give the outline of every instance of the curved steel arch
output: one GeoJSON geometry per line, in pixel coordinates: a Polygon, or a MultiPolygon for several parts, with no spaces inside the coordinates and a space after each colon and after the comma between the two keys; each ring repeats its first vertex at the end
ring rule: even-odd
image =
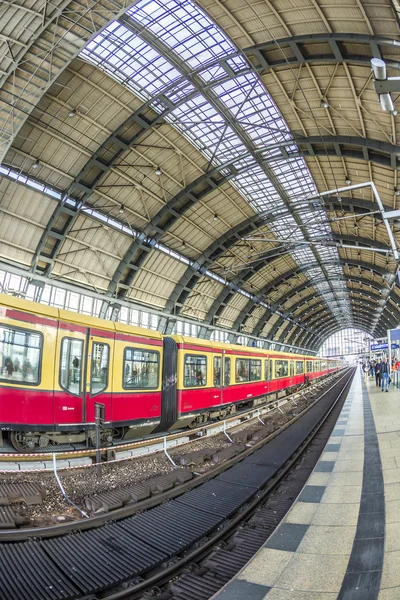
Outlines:
{"type": "MultiPolygon", "coordinates": [[[[363,246],[357,246],[357,242],[364,244],[370,244],[370,240],[355,236],[345,236],[338,234],[333,234],[333,239],[342,241],[346,243],[354,243],[354,249],[359,248],[358,247],[362,250],[363,246]]],[[[249,305],[249,302],[238,316],[233,326],[233,329],[236,329],[243,325],[245,321],[251,314],[255,307],[250,304],[250,308],[245,315],[244,313],[249,305]]],[[[281,303],[285,302],[285,300],[282,302],[282,298],[284,297],[284,293],[279,299],[274,301],[274,303],[271,307],[271,312],[275,312],[279,308],[278,304],[281,303]]],[[[390,250],[385,244],[379,243],[373,243],[377,248],[386,249],[390,250]]],[[[310,282],[303,284],[304,288],[309,287],[315,285],[315,281],[311,283],[310,282]]],[[[292,289],[287,298],[290,298],[297,291],[292,289]]],[[[318,283],[320,283],[324,280],[318,280],[318,283]]],[[[350,279],[347,275],[345,279],[350,279]]],[[[256,295],[259,297],[260,293],[256,295]]],[[[223,305],[226,306],[226,303],[223,305]]]]}
{"type": "MultiPolygon", "coordinates": [[[[376,318],[372,314],[370,319],[368,314],[365,309],[371,310],[373,314],[375,313],[377,306],[368,301],[366,298],[353,297],[352,300],[352,306],[353,316],[359,319],[364,318],[369,321],[372,326],[376,318]]],[[[379,319],[386,322],[387,327],[391,328],[395,326],[398,320],[386,311],[389,314],[385,314],[385,308],[379,316],[379,319]]],[[[296,330],[290,332],[288,337],[285,329],[278,341],[282,342],[284,338],[286,343],[293,344],[295,339],[297,340],[299,336],[296,330]]],[[[310,323],[310,327],[314,325],[314,314],[310,323]]],[[[380,297],[374,294],[374,298],[378,298],[380,297]]],[[[322,306],[318,304],[313,306],[322,306]]],[[[304,338],[305,343],[306,338],[304,338]]]]}
{"type": "MultiPolygon", "coordinates": [[[[177,305],[178,308],[177,314],[198,281],[199,277],[226,251],[230,249],[237,241],[240,241],[239,232],[241,232],[241,236],[247,235],[263,224],[259,215],[255,215],[247,219],[222,235],[220,239],[215,241],[205,250],[200,257],[189,266],[171,294],[165,307],[172,313],[177,305]]],[[[325,197],[325,202],[334,207],[356,209],[361,211],[370,212],[374,207],[374,203],[370,201],[355,198],[341,197],[342,202],[339,202],[337,196],[325,197]]],[[[269,214],[267,219],[274,220],[273,214],[269,214]]],[[[381,218],[379,212],[376,217],[381,218]]],[[[360,212],[361,217],[364,212],[360,212]]]]}
{"type": "MultiPolygon", "coordinates": [[[[383,58],[382,51],[393,46],[394,40],[384,37],[354,33],[333,33],[327,34],[321,34],[301,35],[264,42],[244,49],[245,54],[259,73],[263,74],[272,69],[287,66],[294,66],[303,64],[324,63],[343,63],[354,64],[370,68],[371,58],[383,58]],[[350,54],[344,44],[353,43],[363,46],[364,53],[360,54],[350,54]],[[318,52],[313,53],[311,46],[323,43],[329,44],[329,54],[322,54],[318,52]],[[276,58],[276,49],[282,49],[282,57],[276,58]],[[269,58],[270,52],[274,52],[274,58],[269,58]],[[294,56],[288,56],[287,50],[291,51],[294,56]]],[[[400,70],[400,62],[389,59],[384,59],[389,67],[400,70]]]]}
{"type": "MultiPolygon", "coordinates": [[[[295,312],[303,303],[307,303],[307,307],[302,312],[295,315],[296,319],[300,319],[300,323],[304,323],[303,318],[304,313],[308,312],[314,305],[308,305],[311,299],[315,298],[315,295],[311,294],[307,296],[304,296],[301,300],[291,307],[291,311],[295,312]]],[[[290,324],[285,330],[282,335],[286,338],[290,329],[294,330],[290,332],[288,342],[292,339],[296,332],[295,325],[291,329],[290,324]]],[[[378,302],[380,298],[381,298],[379,294],[373,294],[365,292],[364,293],[353,290],[349,290],[349,292],[360,293],[360,295],[368,295],[373,297],[378,302]]],[[[275,329],[274,335],[279,328],[284,324],[283,320],[280,320],[280,325],[275,329]]],[[[375,308],[379,308],[378,304],[375,308]]],[[[317,297],[322,300],[320,296],[317,297]]],[[[271,335],[271,332],[268,334],[271,335]]],[[[278,341],[281,339],[280,337],[278,341]]],[[[400,317],[400,311],[399,314],[400,317]]],[[[324,305],[328,309],[328,308],[324,305]]]]}
{"type": "MultiPolygon", "coordinates": [[[[361,282],[363,285],[367,285],[372,288],[380,290],[381,289],[375,285],[371,285],[376,282],[371,282],[367,279],[359,277],[355,278],[347,276],[346,277],[347,280],[357,283],[361,282]]],[[[292,291],[288,298],[290,298],[294,296],[298,293],[308,288],[313,287],[313,285],[309,283],[300,286],[292,291]]],[[[274,325],[274,327],[270,330],[269,335],[274,336],[276,332],[281,326],[283,324],[284,320],[280,318],[274,325]]],[[[395,292],[391,292],[388,297],[392,299],[396,303],[398,299],[394,293],[395,292]]],[[[279,306],[279,300],[272,306],[276,310],[279,306]]],[[[357,293],[357,290],[348,289],[349,292],[357,293]]],[[[319,280],[314,282],[314,285],[322,282],[319,280]]],[[[293,307],[290,307],[290,311],[292,311],[293,307]]],[[[382,298],[381,294],[379,298],[382,298]]],[[[302,299],[306,301],[306,298],[302,299]]]]}
{"type": "MultiPolygon", "coordinates": [[[[323,333],[329,323],[332,331],[338,331],[345,328],[338,326],[333,317],[328,314],[321,317],[321,322],[318,328],[320,338],[323,338],[323,333]]],[[[361,316],[357,315],[354,319],[354,323],[353,327],[358,328],[362,326],[363,329],[369,333],[370,333],[371,325],[370,321],[367,320],[361,316]]],[[[381,334],[385,332],[384,325],[379,325],[379,331],[381,334]]],[[[299,336],[299,340],[306,340],[306,336],[299,336]]],[[[313,348],[315,349],[316,345],[314,343],[313,348]]]]}
{"type": "MultiPolygon", "coordinates": [[[[367,327],[366,331],[371,334],[370,323],[369,321],[365,319],[365,313],[361,314],[357,311],[354,315],[354,326],[356,327],[360,322],[364,322],[365,326],[369,327],[369,330],[367,327]]],[[[377,330],[381,335],[386,335],[387,327],[381,321],[377,326],[377,330]]],[[[308,340],[308,335],[300,335],[297,339],[297,341],[303,341],[305,344],[308,340]]],[[[385,316],[382,320],[387,324],[388,322],[385,316]]],[[[320,334],[321,332],[321,327],[317,327],[320,334]]],[[[343,327],[339,328],[343,330],[343,327]]],[[[323,326],[323,324],[320,325],[323,326]]]]}
{"type": "MultiPolygon", "coordinates": [[[[332,335],[337,332],[347,329],[343,327],[338,328],[334,325],[326,323],[325,327],[321,331],[321,338],[323,339],[323,343],[332,335]]],[[[359,329],[365,333],[370,334],[370,332],[365,324],[361,322],[359,322],[354,325],[354,329],[359,329]]],[[[318,351],[317,346],[314,346],[314,351],[318,351]]],[[[384,333],[384,330],[380,330],[379,333],[382,334],[384,333]]]]}
{"type": "MultiPolygon", "coordinates": [[[[379,306],[379,302],[382,298],[380,294],[370,293],[359,290],[352,292],[359,295],[358,296],[351,296],[352,303],[361,302],[361,304],[373,309],[374,313],[379,306]],[[371,297],[376,303],[376,305],[367,300],[371,297]]],[[[398,323],[400,320],[400,310],[396,309],[397,318],[391,314],[388,308],[385,307],[380,317],[380,318],[384,318],[389,322],[393,321],[392,325],[398,323]],[[385,316],[385,309],[389,314],[385,316]]],[[[292,344],[295,336],[295,330],[287,332],[287,328],[282,334],[282,336],[276,340],[281,342],[284,337],[286,342],[292,344]]],[[[313,305],[305,307],[303,311],[295,316],[300,319],[300,323],[304,323],[303,316],[316,306],[320,306],[322,305],[313,305]]],[[[295,312],[304,302],[307,302],[314,296],[310,295],[297,303],[293,308],[295,312]]],[[[305,322],[307,322],[311,328],[312,319],[305,322]]],[[[375,316],[371,315],[373,321],[375,320],[375,316]]]]}
{"type": "MultiPolygon", "coordinates": [[[[317,302],[311,306],[307,306],[298,316],[300,323],[304,323],[303,317],[312,311],[310,315],[305,319],[311,329],[314,324],[315,316],[321,309],[325,311],[330,312],[326,305],[317,302]]],[[[367,309],[376,310],[377,306],[364,297],[365,295],[359,294],[363,297],[352,298],[352,304],[356,306],[366,307],[367,309]]],[[[277,340],[277,341],[281,342],[285,339],[285,343],[292,343],[292,339],[296,334],[295,325],[292,330],[289,325],[277,340]]],[[[366,314],[365,317],[373,322],[375,319],[373,315],[366,314]]],[[[393,317],[385,316],[385,318],[389,323],[393,317]]],[[[379,300],[379,295],[374,295],[374,299],[379,300]]],[[[301,303],[298,303],[297,308],[301,306],[301,303]]],[[[308,297],[312,299],[312,296],[308,297]]],[[[400,314],[399,310],[397,314],[400,314]]]]}
{"type": "MultiPolygon", "coordinates": [[[[131,285],[140,267],[148,253],[177,220],[181,216],[197,202],[219,187],[239,174],[234,164],[244,157],[240,157],[235,161],[231,161],[225,165],[214,168],[212,174],[219,174],[228,168],[229,172],[212,181],[203,190],[203,182],[211,178],[207,173],[188,186],[168,202],[152,219],[137,239],[132,244],[118,266],[108,289],[108,295],[112,295],[117,288],[121,287],[121,297],[125,296],[127,288],[131,285]],[[198,194],[195,189],[199,188],[198,194]]],[[[297,137],[297,142],[301,145],[305,144],[305,148],[296,155],[301,156],[310,156],[322,154],[326,154],[327,145],[332,144],[331,154],[337,156],[349,156],[363,160],[367,160],[395,168],[400,165],[397,156],[400,152],[400,146],[393,145],[388,143],[349,136],[325,136],[321,138],[316,136],[307,138],[297,137]],[[354,145],[363,149],[358,153],[350,152],[341,149],[343,144],[354,145]],[[313,144],[324,143],[322,151],[313,148],[313,144]],[[374,149],[383,153],[378,156],[374,149]]],[[[268,157],[263,157],[263,163],[267,165],[272,160],[276,161],[276,155],[272,158],[268,157]]],[[[285,216],[290,211],[283,211],[273,220],[277,221],[281,216],[285,216]]],[[[281,147],[289,145],[286,141],[281,147]]],[[[291,157],[297,154],[293,153],[291,157]]]]}
{"type": "MultiPolygon", "coordinates": [[[[310,319],[309,318],[310,327],[314,326],[316,322],[320,323],[316,330],[318,331],[321,324],[323,324],[323,321],[326,317],[330,318],[334,316],[330,312],[325,306],[317,305],[314,313],[310,319]]],[[[366,316],[360,316],[359,320],[362,319],[369,325],[373,322],[372,317],[371,319],[366,316]]],[[[281,339],[285,339],[285,341],[288,334],[286,336],[282,335],[281,339]]],[[[284,342],[290,344],[289,340],[284,342]]],[[[367,306],[369,304],[365,303],[367,306]]]]}
{"type": "MultiPolygon", "coordinates": [[[[304,267],[298,267],[288,271],[268,283],[258,294],[258,298],[264,298],[274,288],[285,280],[298,274],[305,273],[309,270],[318,267],[318,263],[312,263],[304,267]]],[[[367,271],[372,271],[383,277],[388,272],[372,263],[358,262],[347,260],[343,260],[341,264],[361,269],[367,271]]],[[[250,308],[254,305],[251,299],[243,309],[237,318],[236,322],[240,323],[249,312],[250,308]]],[[[263,329],[265,321],[269,319],[271,315],[266,320],[264,315],[263,315],[254,329],[252,335],[259,336],[262,329],[263,329]]],[[[312,286],[312,281],[310,281],[310,286],[312,286]]]]}

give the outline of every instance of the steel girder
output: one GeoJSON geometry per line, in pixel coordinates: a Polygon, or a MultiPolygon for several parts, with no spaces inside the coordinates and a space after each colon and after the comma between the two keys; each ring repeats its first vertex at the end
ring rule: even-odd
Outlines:
{"type": "MultiPolygon", "coordinates": [[[[264,299],[272,289],[286,280],[296,275],[304,273],[305,275],[311,269],[319,267],[319,264],[317,262],[301,267],[297,267],[282,274],[270,282],[258,293],[256,298],[258,303],[264,299]]],[[[382,276],[387,272],[384,270],[371,263],[357,262],[349,260],[343,260],[342,262],[343,266],[348,265],[352,267],[360,267],[366,270],[374,271],[378,274],[382,276]]],[[[232,329],[237,330],[255,304],[254,299],[249,299],[249,300],[236,319],[232,329]]],[[[259,336],[261,330],[264,326],[263,323],[259,331],[260,323],[255,327],[253,335],[259,336]]],[[[313,285],[312,280],[310,280],[309,285],[313,285]]],[[[328,265],[335,264],[329,261],[328,265]]],[[[266,317],[262,317],[260,321],[264,320],[266,317]]],[[[227,303],[225,299],[225,306],[227,303]]]]}
{"type": "MultiPolygon", "coordinates": [[[[54,261],[65,237],[71,228],[82,207],[88,200],[98,185],[116,164],[117,160],[131,147],[140,143],[141,139],[155,127],[164,122],[167,117],[180,106],[190,100],[209,87],[201,80],[203,89],[191,87],[187,94],[182,94],[182,84],[189,78],[183,74],[181,78],[173,82],[160,93],[146,102],[123,122],[101,145],[83,167],[66,192],[66,196],[77,198],[80,202],[75,215],[68,214],[66,219],[61,207],[56,208],[37,247],[32,264],[32,270],[36,270],[38,262],[43,259],[48,265],[44,271],[47,276],[50,272],[54,261]],[[173,103],[167,94],[175,89],[180,90],[179,99],[173,103]],[[152,107],[158,107],[157,112],[152,107]]],[[[213,65],[218,65],[226,71],[226,77],[221,78],[217,83],[223,83],[245,74],[253,71],[252,67],[241,68],[234,72],[225,61],[241,54],[240,52],[221,59],[189,73],[190,77],[195,79],[197,74],[213,65]]],[[[119,19],[127,27],[127,21],[132,23],[132,19],[125,15],[119,19]]],[[[139,27],[138,35],[144,39],[149,34],[139,27]]],[[[165,55],[171,55],[169,49],[165,46],[165,55]]]]}
{"type": "MultiPolygon", "coordinates": [[[[332,322],[332,325],[336,325],[335,324],[333,317],[328,311],[320,310],[316,312],[314,320],[316,324],[316,328],[321,338],[320,332],[324,327],[327,322],[332,322]]],[[[356,309],[354,321],[354,326],[358,325],[362,322],[370,334],[373,321],[367,317],[362,313],[356,309]]],[[[299,340],[305,341],[307,339],[306,334],[299,335],[299,340]]],[[[381,323],[382,328],[384,323],[381,323]]],[[[385,318],[383,321],[387,321],[385,318]]]]}
{"type": "MultiPolygon", "coordinates": [[[[319,329],[320,335],[324,342],[331,334],[337,331],[344,329],[343,327],[338,328],[336,323],[332,322],[332,318],[328,317],[324,322],[319,329]]],[[[358,328],[370,334],[370,325],[362,318],[357,315],[356,314],[354,324],[354,328],[358,328]]],[[[385,329],[385,325],[381,323],[378,326],[377,333],[382,337],[386,336],[387,332],[387,329],[385,329]]],[[[314,350],[318,350],[317,344],[313,344],[312,347],[314,350]]],[[[306,341],[307,339],[306,337],[302,338],[306,341]]]]}
{"type": "MultiPolygon", "coordinates": [[[[355,33],[333,33],[327,34],[300,35],[266,42],[244,49],[244,53],[258,72],[262,74],[266,73],[271,69],[304,64],[337,63],[344,63],[360,65],[370,69],[371,58],[383,58],[383,53],[386,48],[392,47],[396,42],[392,39],[378,36],[366,35],[355,33]],[[345,44],[356,44],[362,48],[362,52],[358,54],[350,53],[345,44]],[[315,44],[319,49],[323,43],[329,45],[329,53],[312,52],[315,44]],[[281,56],[276,58],[276,49],[282,50],[281,56]],[[294,56],[288,56],[287,50],[291,50],[294,56]],[[274,52],[274,56],[269,58],[270,52],[274,52]]],[[[400,62],[392,59],[385,59],[387,66],[394,69],[400,70],[400,62]]]]}
{"type": "MultiPolygon", "coordinates": [[[[321,320],[322,314],[331,315],[330,311],[324,305],[316,304],[315,309],[312,315],[308,320],[310,324],[310,327],[317,326],[317,331],[321,320]]],[[[367,323],[372,324],[373,320],[372,316],[368,316],[367,314],[360,314],[360,317],[367,323]]],[[[284,343],[290,343],[289,338],[293,336],[293,332],[286,332],[282,335],[282,339],[285,339],[284,343]]],[[[357,306],[360,307],[364,307],[371,308],[375,306],[367,301],[361,303],[361,300],[357,306]]]]}
{"type": "MultiPolygon", "coordinates": [[[[354,243],[354,249],[360,248],[360,251],[364,246],[357,246],[357,243],[364,244],[370,243],[370,240],[356,236],[346,236],[334,233],[331,237],[335,240],[342,241],[349,244],[354,243]]],[[[243,324],[245,320],[251,313],[254,308],[249,302],[243,309],[238,316],[233,325],[234,330],[239,328],[243,324]]],[[[378,248],[389,249],[386,245],[379,243],[373,243],[378,248]]],[[[309,282],[304,286],[307,287],[314,284],[309,282]]],[[[284,295],[282,295],[279,300],[274,303],[280,302],[284,295]]],[[[262,292],[257,295],[258,299],[262,292]]],[[[224,302],[224,307],[226,306],[226,302],[224,302]]]]}
{"type": "MultiPolygon", "coordinates": [[[[270,312],[274,314],[278,310],[280,310],[281,305],[298,294],[309,288],[311,288],[315,285],[324,282],[320,278],[312,283],[311,285],[309,281],[300,285],[296,288],[292,289],[283,301],[277,299],[272,306],[271,304],[270,312]]],[[[368,279],[360,277],[348,277],[347,275],[346,279],[351,282],[360,283],[367,286],[371,286],[371,287],[379,292],[381,288],[375,282],[371,282],[368,279]]],[[[270,331],[273,336],[275,333],[283,323],[285,320],[280,318],[278,321],[270,331]]],[[[254,306],[245,318],[251,318],[251,317],[254,306]]],[[[290,307],[288,310],[292,311],[294,307],[290,307]]],[[[349,289],[349,292],[356,291],[356,290],[349,289]]],[[[302,300],[305,301],[308,299],[304,297],[302,300]]]]}
{"type": "MultiPolygon", "coordinates": [[[[366,316],[365,312],[359,310],[358,305],[356,305],[354,309],[354,327],[363,322],[367,328],[366,331],[371,334],[372,321],[366,316]]],[[[378,323],[377,330],[379,334],[386,335],[387,329],[393,326],[391,322],[385,314],[378,323]]],[[[299,333],[301,334],[297,336],[296,341],[300,342],[301,341],[308,344],[309,342],[309,338],[308,334],[303,335],[303,331],[299,333]]],[[[322,322],[316,329],[320,332],[324,325],[322,322]]]]}
{"type": "MultiPolygon", "coordinates": [[[[351,302],[360,301],[360,300],[370,308],[372,307],[374,312],[379,306],[379,301],[382,295],[371,292],[365,292],[361,290],[353,290],[350,298],[351,302]],[[375,300],[376,304],[371,303],[368,298],[375,300]],[[357,294],[362,297],[361,299],[353,295],[357,294]]],[[[288,343],[292,343],[295,331],[290,331],[290,325],[283,333],[281,337],[276,341],[282,341],[283,337],[288,343]]],[[[300,323],[304,323],[303,316],[307,313],[313,310],[314,306],[321,306],[321,304],[314,304],[310,306],[306,306],[304,310],[295,316],[300,319],[300,323]]],[[[393,318],[396,324],[400,322],[400,310],[396,308],[397,321],[395,316],[391,315],[389,308],[385,308],[381,315],[385,315],[385,309],[391,316],[387,315],[386,319],[390,322],[393,318]]],[[[293,306],[294,313],[304,302],[307,302],[311,299],[316,297],[311,295],[304,298],[293,306]]],[[[372,320],[376,318],[371,314],[372,320]]],[[[307,322],[311,323],[307,318],[307,322]]]]}
{"type": "MultiPolygon", "coordinates": [[[[368,325],[370,334],[374,323],[374,318],[367,316],[365,311],[365,309],[374,306],[365,302],[360,301],[358,302],[352,302],[352,307],[354,311],[354,318],[351,326],[354,326],[358,322],[363,321],[368,325]]],[[[280,336],[281,343],[286,343],[291,344],[295,343],[294,340],[302,340],[305,344],[305,340],[309,345],[310,339],[308,335],[302,334],[305,332],[298,330],[287,332],[288,331],[283,332],[281,338],[280,336]]],[[[316,309],[311,322],[310,320],[310,327],[313,327],[320,337],[319,329],[322,315],[331,315],[330,311],[325,306],[315,305],[316,309]]],[[[393,319],[389,319],[385,314],[380,321],[381,325],[384,322],[387,327],[393,327],[395,322],[393,319]]]]}
{"type": "MultiPolygon", "coordinates": [[[[124,298],[135,277],[148,254],[154,247],[155,243],[161,240],[163,236],[175,223],[182,216],[198,202],[217,189],[240,174],[243,170],[236,169],[235,163],[240,162],[238,159],[215,168],[198,178],[175,196],[154,216],[138,238],[133,242],[118,266],[110,283],[107,295],[111,296],[117,292],[119,297],[124,298]]],[[[381,151],[387,155],[384,161],[388,166],[391,161],[396,160],[396,152],[400,153],[400,147],[373,140],[364,140],[360,137],[360,143],[364,149],[358,153],[360,160],[377,160],[377,154],[369,154],[369,148],[381,147],[381,151]]],[[[346,136],[324,136],[324,144],[333,143],[332,155],[338,155],[343,156],[346,151],[341,149],[342,142],[338,139],[346,136]]],[[[303,140],[298,140],[300,144],[305,143],[307,147],[303,152],[306,156],[317,155],[319,151],[313,148],[314,138],[309,137],[303,140]]],[[[287,215],[290,211],[284,211],[276,215],[274,220],[278,221],[281,216],[287,215]]],[[[275,155],[273,158],[264,158],[265,165],[276,159],[275,155]]],[[[356,142],[349,137],[346,143],[351,144],[356,142]]],[[[243,155],[239,158],[243,161],[243,155]]]]}
{"type": "MultiPolygon", "coordinates": [[[[292,297],[304,289],[311,288],[318,283],[322,283],[320,279],[311,283],[307,282],[295,289],[293,289],[287,297],[287,299],[292,297]]],[[[375,287],[374,282],[371,282],[367,279],[361,278],[361,276],[346,276],[347,281],[361,282],[366,285],[375,287]]],[[[273,336],[283,323],[284,319],[279,318],[270,331],[269,335],[273,336]]],[[[264,316],[257,324],[254,329],[254,332],[258,331],[258,336],[269,318],[265,320],[264,316]]],[[[282,301],[283,295],[280,299],[275,301],[271,308],[272,315],[280,307],[286,300],[282,301]]],[[[399,299],[392,293],[388,296],[395,302],[399,299]]],[[[249,318],[254,307],[252,307],[245,317],[245,318],[249,318]]],[[[376,289],[381,290],[377,285],[376,289]]],[[[356,291],[348,289],[350,291],[356,291]]],[[[245,319],[241,322],[243,323],[245,319]]],[[[292,310],[291,306],[290,310],[292,310]]]]}
{"type": "MultiPolygon", "coordinates": [[[[320,335],[324,343],[333,333],[340,331],[344,329],[342,326],[338,328],[336,323],[333,323],[331,318],[328,318],[320,329],[320,335]]],[[[355,319],[354,329],[359,329],[365,332],[370,334],[370,326],[365,321],[355,319]]],[[[378,331],[379,335],[383,337],[386,335],[386,332],[382,325],[378,331]]],[[[319,347],[315,342],[311,347],[315,353],[319,348],[323,344],[319,343],[319,347]]]]}
{"type": "MultiPolygon", "coordinates": [[[[177,314],[184,304],[188,296],[197,283],[199,278],[207,268],[211,268],[214,261],[218,259],[223,253],[231,248],[235,243],[241,239],[238,234],[240,229],[242,232],[242,237],[257,229],[258,226],[262,226],[263,222],[259,215],[247,219],[227,232],[218,240],[209,246],[203,253],[199,259],[190,265],[173,291],[167,303],[168,310],[172,312],[176,309],[177,314]]],[[[335,207],[352,212],[357,216],[363,216],[363,211],[369,212],[375,208],[373,202],[356,198],[341,197],[341,203],[336,196],[325,198],[325,203],[334,211],[335,207]]],[[[246,281],[254,273],[254,269],[248,269],[243,274],[243,281],[246,281]]],[[[268,219],[272,221],[274,218],[274,214],[269,214],[268,219]]],[[[381,216],[378,212],[376,217],[381,220],[381,216]]]]}

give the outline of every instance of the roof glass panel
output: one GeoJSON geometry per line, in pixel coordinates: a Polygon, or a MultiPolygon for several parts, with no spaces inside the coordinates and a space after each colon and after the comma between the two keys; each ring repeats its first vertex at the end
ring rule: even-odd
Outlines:
{"type": "Polygon", "coordinates": [[[90,62],[108,73],[112,73],[113,77],[136,93],[143,99],[147,100],[165,88],[172,82],[182,78],[181,73],[153,48],[119,22],[113,21],[82,50],[81,55],[90,62]]]}
{"type": "MultiPolygon", "coordinates": [[[[83,57],[103,69],[150,103],[154,110],[165,113],[165,118],[199,149],[208,159],[211,166],[239,160],[242,168],[249,168],[231,181],[256,212],[263,213],[275,207],[278,211],[291,205],[300,209],[296,218],[289,213],[271,225],[271,230],[287,245],[287,250],[298,264],[305,265],[316,260],[338,262],[339,258],[336,248],[304,243],[296,249],[291,247],[288,240],[304,241],[305,232],[309,241],[332,232],[324,212],[307,211],[304,200],[318,192],[303,157],[276,105],[259,78],[223,31],[218,28],[203,11],[190,0],[141,0],[128,10],[123,24],[117,21],[112,23],[89,43],[82,53],[83,57]],[[151,33],[157,40],[157,50],[144,40],[152,39],[146,32],[151,33]],[[198,84],[199,79],[206,83],[205,87],[198,84]]],[[[339,265],[334,275],[343,281],[343,271],[339,265]]]]}

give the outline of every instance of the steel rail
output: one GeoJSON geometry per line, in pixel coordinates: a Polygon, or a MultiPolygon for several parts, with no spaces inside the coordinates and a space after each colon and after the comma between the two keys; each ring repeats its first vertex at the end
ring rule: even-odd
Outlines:
{"type": "Polygon", "coordinates": [[[44,538],[57,537],[75,531],[82,531],[100,527],[111,521],[117,521],[131,516],[140,511],[147,510],[156,506],[204,483],[246,458],[279,435],[303,416],[340,382],[348,376],[348,369],[347,371],[316,399],[301,412],[271,434],[237,456],[225,462],[211,471],[185,483],[180,486],[139,503],[133,505],[129,505],[111,512],[81,520],[57,525],[34,528],[26,528],[18,530],[10,530],[0,531],[0,542],[11,542],[24,541],[31,538],[44,538]]]}
{"type": "MultiPolygon", "coordinates": [[[[251,414],[256,411],[270,412],[291,401],[300,393],[295,391],[281,398],[270,399],[263,403],[249,409],[239,411],[233,415],[221,421],[204,423],[200,426],[192,429],[183,429],[167,435],[146,436],[135,441],[131,440],[117,445],[106,446],[99,449],[100,453],[103,454],[120,450],[131,450],[141,448],[146,448],[150,446],[162,443],[166,437],[168,442],[182,437],[195,436],[199,434],[205,429],[218,429],[223,422],[230,423],[239,419],[247,420],[251,418],[251,414]]],[[[62,460],[77,457],[96,457],[96,448],[68,451],[55,449],[48,452],[39,452],[22,453],[6,452],[0,453],[0,473],[2,472],[1,467],[1,462],[36,462],[39,458],[42,462],[53,460],[53,454],[57,454],[57,460],[62,460]]],[[[311,387],[321,383],[320,379],[311,381],[311,387]]],[[[29,472],[42,471],[48,471],[49,469],[30,469],[29,472]]],[[[327,374],[327,377],[334,375],[337,371],[327,374]]],[[[91,465],[79,465],[79,468],[84,468],[91,465]]],[[[268,394],[275,394],[285,390],[278,390],[278,392],[271,392],[268,394]]],[[[249,401],[247,397],[241,401],[249,401]]],[[[110,460],[106,464],[116,461],[110,460]]],[[[10,469],[4,472],[10,473],[10,469]]],[[[194,440],[189,440],[189,443],[194,440]]]]}
{"type": "Polygon", "coordinates": [[[326,422],[345,391],[351,383],[357,368],[352,368],[351,373],[336,399],[308,437],[302,443],[278,474],[262,491],[256,492],[256,497],[246,507],[240,507],[235,516],[227,520],[227,525],[221,529],[214,535],[207,538],[203,544],[197,542],[197,547],[177,562],[154,574],[148,579],[126,589],[104,597],[104,600],[135,600],[142,597],[143,593],[156,586],[164,585],[181,573],[189,565],[207,556],[215,548],[216,544],[229,537],[240,524],[253,514],[257,507],[266,500],[302,456],[326,422]]]}

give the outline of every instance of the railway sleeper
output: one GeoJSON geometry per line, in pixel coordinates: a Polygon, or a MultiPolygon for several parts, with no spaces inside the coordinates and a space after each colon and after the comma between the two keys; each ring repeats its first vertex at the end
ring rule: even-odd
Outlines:
{"type": "Polygon", "coordinates": [[[43,501],[43,491],[40,486],[32,483],[12,483],[10,484],[0,484],[0,506],[7,506],[12,503],[19,503],[23,502],[28,505],[40,505],[43,501]]]}
{"type": "Polygon", "coordinates": [[[144,500],[155,494],[167,491],[192,479],[193,475],[191,471],[186,469],[177,469],[166,474],[160,475],[141,483],[130,486],[122,490],[114,490],[85,498],[85,503],[88,510],[95,513],[108,512],[121,508],[127,504],[136,503],[144,500]]]}
{"type": "Polygon", "coordinates": [[[215,454],[217,450],[214,448],[206,448],[204,449],[196,450],[183,455],[178,455],[174,456],[174,461],[178,464],[182,466],[195,465],[201,464],[207,460],[211,460],[213,454],[215,454]]]}
{"type": "Polygon", "coordinates": [[[245,450],[247,448],[241,444],[233,444],[225,448],[212,455],[212,461],[217,464],[230,459],[234,457],[245,450]]]}

